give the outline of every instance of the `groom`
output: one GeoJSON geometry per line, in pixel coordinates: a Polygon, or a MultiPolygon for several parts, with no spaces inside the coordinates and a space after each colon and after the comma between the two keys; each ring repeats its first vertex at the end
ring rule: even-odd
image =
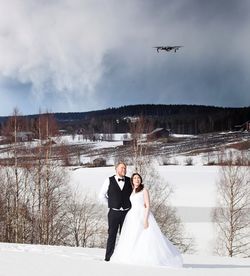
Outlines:
{"type": "Polygon", "coordinates": [[[132,187],[130,182],[130,178],[126,176],[126,164],[120,161],[116,166],[116,175],[110,177],[105,180],[102,187],[99,195],[99,199],[103,202],[108,203],[109,212],[108,213],[108,236],[106,250],[105,261],[109,261],[114,251],[117,233],[121,230],[125,217],[128,211],[131,207],[131,203],[129,199],[132,191],[132,187]]]}

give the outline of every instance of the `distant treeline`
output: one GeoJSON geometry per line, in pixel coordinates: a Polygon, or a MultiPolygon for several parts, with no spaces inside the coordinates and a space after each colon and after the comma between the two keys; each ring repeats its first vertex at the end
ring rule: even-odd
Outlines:
{"type": "MultiPolygon", "coordinates": [[[[69,133],[82,132],[89,133],[100,132],[98,133],[129,132],[133,121],[133,118],[142,116],[151,125],[152,129],[161,127],[169,129],[175,133],[197,134],[220,131],[225,131],[241,129],[237,126],[241,125],[250,119],[250,107],[234,108],[217,107],[211,106],[189,105],[164,105],[146,104],[144,105],[130,105],[117,108],[110,108],[101,110],[86,112],[55,113],[53,114],[60,128],[65,130],[69,133]]],[[[38,117],[38,115],[29,115],[24,117],[32,121],[38,117]]],[[[7,117],[0,117],[0,122],[2,126],[7,117]]]]}
{"type": "Polygon", "coordinates": [[[173,132],[178,133],[184,133],[195,134],[219,131],[235,130],[237,125],[241,125],[248,120],[250,120],[250,107],[240,108],[228,108],[208,106],[186,105],[155,105],[132,105],[115,108],[110,108],[103,110],[87,112],[65,113],[55,113],[55,116],[61,127],[62,127],[70,131],[82,128],[86,131],[101,132],[109,133],[114,132],[129,132],[131,125],[131,118],[143,116],[153,128],[163,127],[169,129],[173,132]]]}

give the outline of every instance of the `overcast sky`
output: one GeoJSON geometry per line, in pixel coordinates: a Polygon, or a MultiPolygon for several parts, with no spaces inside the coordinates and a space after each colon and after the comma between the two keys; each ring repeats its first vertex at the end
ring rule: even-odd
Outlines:
{"type": "Polygon", "coordinates": [[[11,114],[15,106],[24,114],[31,114],[46,110],[55,112],[84,111],[134,104],[154,103],[169,104],[195,104],[237,107],[250,105],[250,1],[245,0],[93,0],[0,0],[0,116],[11,114]],[[185,46],[176,52],[158,52],[153,47],[159,45],[180,45],[185,46]]]}

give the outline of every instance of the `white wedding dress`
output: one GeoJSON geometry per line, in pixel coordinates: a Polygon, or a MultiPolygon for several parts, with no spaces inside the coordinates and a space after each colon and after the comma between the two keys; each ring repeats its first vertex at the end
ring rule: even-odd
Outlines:
{"type": "Polygon", "coordinates": [[[149,225],[148,229],[144,229],[144,201],[143,190],[139,192],[131,194],[130,199],[132,206],[131,210],[127,214],[122,229],[118,243],[111,258],[111,262],[144,265],[151,265],[173,267],[182,267],[183,262],[181,254],[178,250],[162,233],[152,213],[149,213],[148,219],[149,225]]]}

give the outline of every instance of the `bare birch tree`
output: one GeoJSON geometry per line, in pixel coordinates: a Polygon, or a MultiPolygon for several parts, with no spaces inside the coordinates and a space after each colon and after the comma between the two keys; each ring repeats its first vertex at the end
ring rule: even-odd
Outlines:
{"type": "Polygon", "coordinates": [[[136,172],[142,172],[142,171],[145,166],[145,157],[147,156],[148,150],[148,145],[147,141],[146,134],[152,130],[152,126],[150,122],[146,120],[143,116],[140,116],[135,122],[131,122],[130,129],[131,136],[132,140],[132,152],[131,154],[132,162],[136,172]]]}
{"type": "Polygon", "coordinates": [[[96,203],[96,201],[86,194],[81,197],[76,195],[76,192],[71,199],[68,204],[68,225],[70,236],[70,244],[75,246],[90,247],[102,247],[106,239],[106,223],[103,217],[102,209],[100,205],[96,203]]]}
{"type": "Polygon", "coordinates": [[[34,184],[32,200],[32,211],[33,215],[37,214],[37,219],[33,221],[34,227],[33,239],[42,244],[58,244],[63,243],[63,239],[67,234],[64,232],[65,228],[63,224],[66,217],[66,212],[65,203],[69,195],[67,187],[67,178],[64,170],[61,166],[60,162],[56,157],[53,161],[52,150],[52,140],[55,135],[57,135],[57,127],[54,119],[51,114],[47,114],[39,116],[37,123],[37,131],[40,143],[38,145],[35,153],[36,155],[36,160],[33,173],[34,184]]]}
{"type": "Polygon", "coordinates": [[[216,208],[213,214],[213,218],[216,225],[218,236],[215,249],[219,255],[227,255],[231,257],[236,256],[250,256],[250,189],[249,166],[244,166],[234,165],[233,160],[229,160],[227,165],[220,167],[220,177],[217,184],[218,204],[218,208],[216,208]]]}
{"type": "Polygon", "coordinates": [[[6,189],[8,201],[8,223],[10,223],[12,231],[11,237],[9,237],[12,242],[22,242],[22,236],[20,228],[21,226],[21,203],[23,194],[22,189],[22,171],[20,168],[20,162],[18,134],[23,130],[23,121],[19,112],[16,107],[13,112],[12,116],[10,116],[3,130],[4,134],[10,142],[9,160],[11,160],[8,168],[6,168],[6,181],[7,179],[6,189]]]}
{"type": "Polygon", "coordinates": [[[6,238],[5,235],[6,234],[7,222],[6,215],[7,217],[6,202],[6,185],[3,170],[2,166],[0,164],[0,192],[1,190],[0,197],[0,242],[4,242],[6,238]]]}

